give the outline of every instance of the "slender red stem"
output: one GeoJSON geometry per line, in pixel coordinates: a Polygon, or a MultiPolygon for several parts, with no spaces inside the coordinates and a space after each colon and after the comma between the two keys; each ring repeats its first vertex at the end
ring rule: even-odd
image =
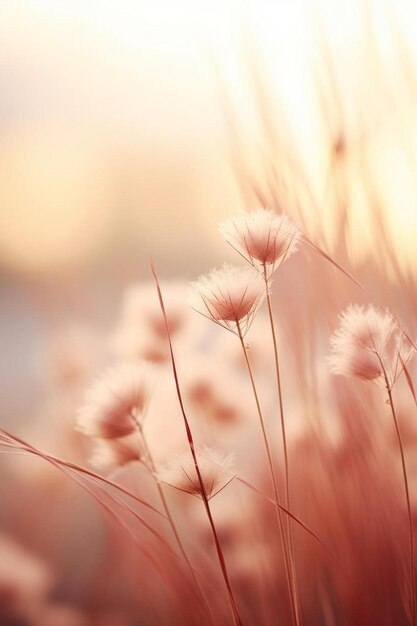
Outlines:
{"type": "MultiPolygon", "coordinates": [[[[269,283],[266,265],[264,263],[263,270],[268,314],[272,338],[274,357],[277,390],[279,402],[280,420],[284,458],[285,490],[285,501],[287,509],[291,509],[289,477],[289,464],[286,431],[280,370],[278,350],[277,333],[276,333],[269,287],[269,283]]],[[[295,597],[295,601],[297,614],[297,623],[301,622],[297,581],[293,545],[293,541],[291,519],[287,517],[286,520],[288,536],[288,545],[289,557],[292,573],[293,592],[295,597]]]]}
{"type": "Polygon", "coordinates": [[[169,327],[167,316],[160,286],[156,271],[151,261],[151,269],[154,277],[163,319],[165,324],[173,373],[177,395],[185,427],[188,442],[192,456],[200,488],[202,498],[209,522],[213,537],[220,566],[227,591],[233,618],[235,626],[242,626],[242,623],[234,596],[229,577],[225,560],[210,508],[209,503],[204,484],[198,463],[193,437],[184,406],[177,371],[169,327]]]}
{"type": "Polygon", "coordinates": [[[411,599],[412,621],[413,626],[416,626],[416,598],[415,577],[414,554],[414,539],[413,524],[409,490],[409,486],[404,452],[402,440],[394,404],[393,399],[392,391],[385,368],[382,365],[389,402],[397,436],[399,446],[401,461],[404,484],[408,517],[410,540],[410,568],[411,590],[411,599]]]}
{"type": "Polygon", "coordinates": [[[207,613],[210,623],[214,626],[215,620],[211,608],[206,598],[201,585],[189,559],[180,537],[170,510],[161,484],[156,477],[156,467],[140,422],[136,418],[132,416],[139,432],[146,455],[148,459],[152,475],[156,484],[163,508],[168,519],[173,533],[180,551],[188,567],[199,595],[201,601],[207,613]]]}
{"type": "Polygon", "coordinates": [[[252,490],[276,507],[278,507],[302,529],[315,539],[328,553],[331,558],[344,576],[350,583],[355,594],[371,617],[376,624],[380,623],[363,595],[359,592],[357,583],[345,569],[324,540],[304,522],[298,517],[292,513],[283,506],[277,503],[263,492],[248,481],[238,476],[235,479],[252,490]]]}
{"type": "Polygon", "coordinates": [[[284,522],[281,511],[278,487],[275,475],[270,447],[258,394],[251,366],[239,321],[236,321],[236,326],[246,365],[251,384],[256,406],[269,468],[275,501],[277,505],[276,512],[280,533],[283,551],[285,568],[291,606],[293,620],[295,625],[299,626],[299,621],[292,579],[292,575],[290,562],[287,542],[285,537],[284,522]]]}
{"type": "Polygon", "coordinates": [[[150,504],[121,485],[89,469],[79,465],[59,458],[49,453],[44,452],[36,448],[23,439],[11,433],[0,427],[0,432],[7,438],[18,443],[26,448],[27,451],[42,456],[48,460],[53,461],[68,468],[95,479],[114,488],[118,491],[130,497],[151,510],[158,515],[166,519],[168,519],[161,512],[150,504]]]}

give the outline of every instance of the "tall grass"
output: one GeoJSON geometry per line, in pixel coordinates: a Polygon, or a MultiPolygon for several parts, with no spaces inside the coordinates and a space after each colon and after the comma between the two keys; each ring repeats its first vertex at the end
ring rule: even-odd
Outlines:
{"type": "MultiPolygon", "coordinates": [[[[86,589],[68,595],[67,602],[77,609],[68,625],[210,625],[399,626],[416,623],[415,559],[417,407],[415,387],[416,274],[409,248],[402,253],[388,226],[384,181],[375,164],[375,144],[390,151],[393,142],[413,172],[415,155],[401,128],[396,136],[394,123],[384,130],[383,121],[393,115],[388,102],[377,107],[379,97],[391,94],[389,76],[381,71],[371,14],[364,14],[362,34],[367,43],[363,77],[375,81],[376,94],[364,103],[378,112],[376,122],[358,115],[362,104],[357,93],[347,115],[343,84],[324,32],[318,28],[321,65],[315,68],[316,111],[325,175],[316,181],[302,160],[280,103],[272,93],[252,41],[244,40],[245,69],[257,119],[261,149],[253,161],[246,157],[246,138],[227,93],[223,93],[230,133],[230,150],[243,205],[269,207],[275,220],[287,212],[300,231],[297,253],[286,259],[288,247],[270,264],[254,253],[254,243],[270,252],[282,230],[245,231],[234,258],[244,269],[225,268],[196,283],[204,306],[197,313],[185,303],[192,286],[160,280],[153,265],[148,285],[137,285],[125,299],[120,316],[104,341],[109,345],[105,361],[121,367],[153,361],[156,383],[147,400],[146,420],[141,419],[138,396],[126,387],[105,387],[105,405],[94,413],[95,427],[82,436],[75,429],[80,392],[88,389],[95,371],[80,373],[76,392],[63,385],[58,396],[71,406],[72,417],[59,436],[70,441],[67,455],[49,452],[2,427],[0,433],[5,492],[15,491],[41,515],[50,544],[68,542],[78,564],[56,574],[57,597],[65,597],[64,588],[81,575],[86,589]],[[333,374],[328,367],[329,339],[339,322],[338,315],[350,304],[369,305],[387,320],[391,334],[400,337],[391,360],[384,348],[349,355],[350,377],[333,374]],[[353,207],[359,196],[370,222],[371,239],[360,231],[353,207]],[[61,528],[54,517],[61,506],[76,530],[61,528]],[[83,496],[68,496],[71,482],[83,496]],[[110,560],[108,569],[101,566],[100,551],[110,560]],[[96,555],[85,568],[90,550],[96,555]]],[[[38,592],[32,576],[10,577],[0,569],[0,615],[5,625],[41,624],[54,601],[54,590],[38,592]]],[[[407,114],[415,122],[415,70],[393,18],[390,38],[398,67],[408,80],[403,87],[407,114]]],[[[8,532],[33,541],[28,516],[11,508],[8,532]]],[[[23,573],[30,570],[30,558],[18,563],[23,573]]]]}

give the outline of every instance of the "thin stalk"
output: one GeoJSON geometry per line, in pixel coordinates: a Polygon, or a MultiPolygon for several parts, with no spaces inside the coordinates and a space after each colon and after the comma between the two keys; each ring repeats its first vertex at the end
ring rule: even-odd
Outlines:
{"type": "Polygon", "coordinates": [[[252,389],[255,400],[258,416],[263,438],[273,488],[275,501],[277,505],[276,511],[277,519],[279,526],[283,551],[285,566],[293,619],[294,623],[299,626],[300,622],[293,584],[287,543],[285,537],[284,522],[280,507],[280,502],[277,481],[276,481],[272,458],[261,407],[257,390],[242,332],[239,322],[237,320],[236,325],[238,335],[243,352],[246,365],[251,384],[252,389]]]}
{"type": "MultiPolygon", "coordinates": [[[[166,549],[177,559],[181,558],[171,547],[159,533],[149,524],[131,507],[122,500],[116,495],[106,491],[100,481],[95,478],[93,472],[85,472],[84,475],[93,482],[105,492],[108,498],[126,510],[163,544],[166,549]]],[[[36,457],[42,458],[65,473],[71,470],[76,474],[81,473],[74,464],[67,463],[62,461],[58,458],[43,452],[29,445],[9,443],[11,444],[4,443],[3,445],[9,445],[18,450],[24,451],[36,457]]],[[[161,517],[165,519],[165,515],[161,517]]]]}
{"type": "MultiPolygon", "coordinates": [[[[263,273],[269,321],[270,325],[273,347],[277,390],[279,402],[280,420],[284,458],[285,492],[285,504],[287,509],[291,510],[289,478],[289,464],[286,431],[284,412],[282,388],[281,381],[278,348],[277,336],[273,314],[266,266],[264,263],[263,268],[263,273]]],[[[298,613],[299,611],[299,599],[293,545],[293,539],[291,519],[287,517],[286,520],[288,536],[289,557],[292,573],[295,597],[298,613]]]]}
{"type": "Polygon", "coordinates": [[[95,472],[77,464],[64,460],[53,455],[42,451],[36,448],[23,439],[11,433],[0,427],[0,435],[19,444],[24,449],[33,454],[36,454],[43,457],[51,462],[55,462],[70,469],[95,479],[114,488],[118,491],[130,497],[146,507],[161,517],[167,519],[163,514],[149,503],[131,492],[119,484],[95,472]]]}
{"type": "MultiPolygon", "coordinates": [[[[227,589],[230,601],[235,626],[242,626],[242,622],[240,618],[228,574],[224,556],[219,539],[210,508],[209,501],[205,492],[204,484],[201,479],[201,473],[199,479],[201,482],[203,500],[215,544],[218,557],[227,589]]],[[[197,464],[196,469],[197,471],[197,464]]]]}
{"type": "Polygon", "coordinates": [[[227,591],[234,624],[236,626],[242,626],[242,622],[238,610],[231,585],[223,552],[216,530],[204,484],[198,463],[193,436],[185,410],[182,397],[170,333],[165,307],[156,271],[151,262],[151,269],[154,277],[161,310],[167,334],[171,362],[177,395],[183,419],[189,446],[192,455],[195,468],[200,487],[201,494],[213,537],[220,566],[227,591]]]}
{"type": "Polygon", "coordinates": [[[286,508],[290,509],[289,469],[287,443],[282,391],[279,361],[277,339],[274,320],[273,316],[271,299],[269,289],[269,283],[266,271],[266,267],[264,265],[264,276],[266,297],[269,320],[273,345],[277,389],[279,402],[281,428],[284,456],[285,484],[285,496],[286,508]]]}
{"type": "Polygon", "coordinates": [[[162,505],[181,553],[189,569],[194,582],[197,588],[204,607],[207,611],[208,616],[211,624],[214,625],[215,622],[212,611],[209,605],[197,576],[188,557],[180,537],[170,510],[161,484],[156,477],[156,467],[140,422],[135,416],[132,416],[141,438],[145,453],[148,459],[150,468],[161,500],[162,505]]]}
{"type": "MultiPolygon", "coordinates": [[[[150,560],[169,588],[173,587],[164,570],[158,563],[150,551],[146,548],[144,544],[140,543],[137,537],[130,527],[117,512],[107,505],[103,498],[98,496],[93,489],[88,487],[78,476],[78,470],[59,462],[59,459],[42,453],[35,448],[27,447],[21,445],[29,453],[44,459],[65,475],[78,484],[94,498],[111,518],[128,533],[134,543],[145,555],[150,560]]],[[[171,551],[171,549],[155,531],[150,527],[136,514],[137,519],[159,538],[163,541],[164,545],[171,551]]],[[[98,486],[101,492],[111,500],[115,497],[106,491],[102,485],[96,482],[96,486],[98,486]]],[[[87,482],[95,479],[87,476],[87,482]]],[[[11,437],[12,440],[15,439],[19,442],[19,438],[11,437]]],[[[177,555],[172,551],[173,556],[177,555]]],[[[3,433],[5,429],[0,429],[3,433]]],[[[6,443],[5,445],[15,445],[6,443]]]]}
{"type": "Polygon", "coordinates": [[[373,610],[359,588],[357,581],[348,573],[327,544],[323,539],[298,517],[281,505],[277,504],[274,500],[267,495],[248,481],[237,475],[236,480],[252,490],[276,507],[278,507],[300,527],[316,540],[327,552],[336,565],[340,570],[343,575],[349,582],[355,594],[369,614],[373,621],[378,625],[379,623],[373,610]]]}
{"type": "Polygon", "coordinates": [[[408,480],[403,445],[394,404],[393,399],[392,391],[385,368],[381,362],[390,406],[398,441],[400,453],[405,491],[410,535],[410,568],[411,590],[412,625],[416,626],[416,600],[415,577],[414,554],[414,540],[413,525],[408,480]]]}

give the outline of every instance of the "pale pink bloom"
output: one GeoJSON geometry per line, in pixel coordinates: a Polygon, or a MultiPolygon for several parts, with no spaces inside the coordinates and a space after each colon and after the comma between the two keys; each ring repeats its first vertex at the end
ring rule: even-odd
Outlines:
{"type": "Polygon", "coordinates": [[[234,332],[240,327],[243,335],[247,331],[264,296],[265,288],[261,277],[257,271],[249,267],[241,267],[225,265],[220,269],[213,270],[207,275],[203,275],[195,282],[191,284],[192,288],[189,299],[190,306],[213,321],[234,332]]]}
{"type": "MultiPolygon", "coordinates": [[[[232,470],[234,459],[232,454],[225,455],[210,448],[206,447],[196,451],[197,460],[204,487],[205,492],[208,499],[212,498],[231,482],[236,475],[232,470]]],[[[180,454],[176,454],[172,456],[166,464],[158,469],[156,476],[159,481],[167,484],[179,490],[198,497],[202,497],[201,489],[193,458],[190,451],[180,454]]]]}
{"type": "Polygon", "coordinates": [[[329,360],[330,370],[335,374],[355,376],[368,381],[376,380],[384,376],[384,369],[390,385],[394,384],[402,370],[401,360],[405,363],[412,357],[412,349],[404,334],[389,314],[378,310],[372,304],[366,308],[356,305],[350,305],[339,317],[339,326],[330,339],[332,350],[329,360]]]}
{"type": "Polygon", "coordinates": [[[260,208],[248,213],[244,212],[237,216],[226,220],[219,225],[219,231],[226,241],[253,265],[259,268],[265,268],[269,274],[285,260],[289,258],[296,250],[300,237],[300,232],[290,219],[285,214],[278,214],[269,209],[260,208]]]}
{"type": "Polygon", "coordinates": [[[345,346],[341,352],[332,351],[333,353],[329,358],[331,372],[335,374],[348,375],[360,378],[364,380],[374,380],[380,377],[383,373],[381,362],[377,354],[369,349],[358,348],[357,346],[345,346]]]}
{"type": "Polygon", "coordinates": [[[392,318],[387,313],[378,311],[375,307],[371,305],[366,308],[358,305],[351,305],[340,315],[339,328],[335,335],[340,337],[339,341],[348,336],[350,341],[354,341],[360,347],[370,349],[379,353],[383,350],[390,337],[396,330],[396,325],[392,318]]]}
{"type": "Polygon", "coordinates": [[[91,463],[98,468],[105,471],[111,471],[137,461],[141,461],[143,456],[143,451],[138,431],[125,437],[116,439],[100,439],[96,442],[91,459],[91,463]]]}
{"type": "MultiPolygon", "coordinates": [[[[154,284],[135,285],[126,290],[123,299],[120,317],[117,326],[110,339],[110,348],[117,358],[129,361],[141,359],[159,363],[169,360],[169,353],[165,325],[154,284]]],[[[186,297],[188,290],[186,283],[178,282],[165,282],[162,286],[171,336],[180,336],[181,342],[188,341],[198,341],[201,325],[186,305],[186,297]]]]}
{"type": "Polygon", "coordinates": [[[223,425],[233,424],[246,418],[250,415],[251,398],[246,385],[242,389],[241,378],[228,361],[216,352],[211,351],[196,355],[188,355],[180,361],[183,373],[183,389],[185,397],[191,404],[195,412],[204,417],[223,425]]]}
{"type": "Polygon", "coordinates": [[[115,439],[124,437],[134,432],[137,428],[136,421],[142,421],[145,414],[153,386],[153,369],[149,364],[144,363],[136,365],[120,365],[110,370],[94,384],[88,393],[86,403],[79,412],[78,429],[89,436],[106,439],[115,439]]]}

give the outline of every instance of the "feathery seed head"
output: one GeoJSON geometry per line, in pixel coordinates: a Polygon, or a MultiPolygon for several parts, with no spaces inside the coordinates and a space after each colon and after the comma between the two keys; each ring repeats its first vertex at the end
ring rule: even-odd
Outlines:
{"type": "Polygon", "coordinates": [[[249,213],[245,213],[223,221],[219,226],[219,231],[226,241],[240,253],[254,266],[268,268],[270,274],[279,265],[296,251],[300,236],[300,232],[290,219],[285,215],[280,215],[269,209],[260,208],[249,213]]]}
{"type": "Polygon", "coordinates": [[[124,437],[116,439],[101,439],[97,440],[91,460],[92,464],[103,470],[110,471],[124,466],[132,462],[138,461],[142,460],[143,452],[137,432],[124,437]]]}
{"type": "Polygon", "coordinates": [[[94,384],[88,393],[86,402],[79,412],[78,429],[90,436],[105,439],[116,439],[124,437],[134,432],[137,427],[134,420],[142,420],[144,416],[151,393],[153,382],[152,368],[149,364],[131,365],[124,364],[110,370],[94,384]]]}
{"type": "Polygon", "coordinates": [[[207,275],[203,275],[195,282],[191,284],[192,289],[189,299],[190,306],[215,322],[236,333],[239,324],[242,334],[246,333],[263,298],[265,289],[262,278],[256,270],[249,268],[225,265],[221,269],[213,270],[207,275]]]}
{"type": "Polygon", "coordinates": [[[409,343],[402,332],[388,313],[379,311],[372,304],[366,308],[358,305],[350,305],[339,317],[339,326],[330,339],[332,350],[328,360],[331,372],[335,374],[353,376],[370,381],[378,379],[386,374],[390,385],[394,384],[402,370],[401,359],[405,364],[411,357],[412,353],[409,343]]]}
{"type": "MultiPolygon", "coordinates": [[[[225,455],[215,450],[208,447],[204,447],[196,452],[197,460],[207,499],[210,499],[220,492],[237,475],[232,471],[234,459],[232,454],[225,455]]],[[[198,497],[202,497],[201,489],[193,458],[190,451],[184,452],[186,453],[173,455],[164,466],[161,466],[156,474],[157,479],[161,482],[165,483],[177,489],[198,497]]]]}

